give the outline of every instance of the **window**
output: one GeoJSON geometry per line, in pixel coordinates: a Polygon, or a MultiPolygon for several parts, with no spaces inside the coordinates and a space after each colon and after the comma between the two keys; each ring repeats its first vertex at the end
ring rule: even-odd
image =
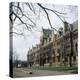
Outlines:
{"type": "Polygon", "coordinates": [[[77,53],[77,42],[75,45],[76,51],[77,53]]]}
{"type": "Polygon", "coordinates": [[[49,38],[49,41],[51,41],[51,38],[49,38]]]}
{"type": "Polygon", "coordinates": [[[53,49],[53,54],[54,56],[55,52],[53,49]]]}
{"type": "Polygon", "coordinates": [[[59,50],[58,48],[57,53],[60,53],[60,49],[59,50]]]}
{"type": "Polygon", "coordinates": [[[76,56],[73,56],[73,61],[76,61],[76,56]]]}
{"type": "Polygon", "coordinates": [[[60,42],[57,42],[57,45],[60,45],[60,42]]]}
{"type": "Polygon", "coordinates": [[[57,56],[57,59],[59,63],[60,61],[60,56],[57,56]]]}
{"type": "Polygon", "coordinates": [[[55,57],[53,57],[53,62],[55,62],[55,57]]]}
{"type": "Polygon", "coordinates": [[[49,63],[49,56],[47,59],[47,63],[49,63]]]}
{"type": "Polygon", "coordinates": [[[76,34],[78,33],[74,34],[74,39],[77,39],[78,38],[78,34],[76,34]]]}
{"type": "Polygon", "coordinates": [[[65,57],[65,62],[68,62],[68,57],[69,56],[65,57]]]}

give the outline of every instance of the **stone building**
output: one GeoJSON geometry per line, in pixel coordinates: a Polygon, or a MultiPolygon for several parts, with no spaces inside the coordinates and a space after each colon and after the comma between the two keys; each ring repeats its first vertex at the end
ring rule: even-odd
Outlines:
{"type": "Polygon", "coordinates": [[[30,67],[31,66],[72,66],[70,65],[74,66],[77,66],[78,64],[78,58],[77,60],[78,56],[78,52],[77,47],[78,49],[77,45],[78,47],[78,21],[73,22],[75,23],[70,24],[66,22],[64,22],[64,29],[61,29],[57,32],[59,33],[54,34],[53,30],[49,29],[42,29],[42,34],[40,38],[40,43],[38,44],[34,47],[31,48],[33,49],[29,49],[27,57],[27,61],[30,67]]]}
{"type": "Polygon", "coordinates": [[[40,39],[40,44],[38,44],[34,49],[34,47],[28,51],[28,53],[27,58],[29,59],[27,59],[29,64],[32,66],[32,65],[35,66],[39,66],[50,65],[51,64],[51,60],[53,48],[53,44],[52,37],[53,33],[52,30],[48,29],[43,29],[42,31],[42,35],[40,39]],[[33,58],[34,58],[34,59],[33,60],[33,58]]]}
{"type": "Polygon", "coordinates": [[[77,51],[78,47],[77,48],[78,44],[78,21],[73,22],[75,23],[69,24],[66,22],[65,21],[64,34],[64,42],[65,52],[64,50],[65,54],[65,63],[66,65],[70,65],[72,62],[72,65],[77,65],[78,59],[77,61],[78,56],[77,58],[78,54],[78,49],[77,51]],[[67,28],[66,29],[66,27],[67,27],[67,28]]]}

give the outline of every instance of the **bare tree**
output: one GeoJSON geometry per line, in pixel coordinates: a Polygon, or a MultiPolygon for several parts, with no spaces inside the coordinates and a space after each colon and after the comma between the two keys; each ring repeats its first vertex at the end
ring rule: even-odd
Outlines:
{"type": "MultiPolygon", "coordinates": [[[[36,16],[36,13],[38,13],[38,18],[40,15],[40,10],[44,11],[50,26],[53,30],[57,31],[53,26],[51,22],[50,15],[49,17],[49,12],[51,12],[57,16],[62,22],[64,22],[63,18],[64,18],[63,14],[64,15],[67,13],[63,13],[52,9],[48,8],[43,5],[39,3],[31,4],[33,3],[29,3],[23,2],[25,3],[17,2],[11,2],[10,5],[10,9],[9,13],[10,11],[9,17],[11,26],[12,25],[13,25],[17,22],[20,22],[16,24],[21,25],[22,25],[26,28],[24,29],[31,31],[35,26],[36,28],[36,23],[34,19],[28,15],[30,15],[30,14],[34,16],[36,16]]],[[[15,34],[19,35],[23,35],[23,33],[16,31],[17,32],[12,31],[13,29],[11,28],[15,28],[13,26],[11,27],[9,28],[11,29],[10,32],[11,30],[10,34],[14,33],[15,34]]]]}

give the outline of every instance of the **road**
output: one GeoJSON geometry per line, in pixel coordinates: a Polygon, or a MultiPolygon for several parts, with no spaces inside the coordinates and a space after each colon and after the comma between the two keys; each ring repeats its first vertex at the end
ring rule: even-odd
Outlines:
{"type": "Polygon", "coordinates": [[[14,68],[13,71],[13,77],[16,77],[14,78],[19,77],[31,77],[42,76],[46,76],[59,75],[66,75],[71,73],[68,72],[63,72],[61,71],[57,72],[59,71],[54,71],[42,70],[37,70],[25,68],[14,68]],[[29,72],[32,72],[32,74],[29,74],[29,72]]]}

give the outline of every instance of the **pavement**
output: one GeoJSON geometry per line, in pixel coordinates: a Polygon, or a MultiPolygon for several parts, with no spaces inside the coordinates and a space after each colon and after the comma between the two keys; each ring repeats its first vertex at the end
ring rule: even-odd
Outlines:
{"type": "Polygon", "coordinates": [[[21,77],[31,77],[44,76],[48,76],[61,75],[68,75],[72,73],[68,72],[58,71],[54,71],[42,70],[38,70],[26,68],[14,68],[13,71],[13,76],[14,78],[21,77]],[[32,72],[32,74],[29,73],[32,72]]]}

